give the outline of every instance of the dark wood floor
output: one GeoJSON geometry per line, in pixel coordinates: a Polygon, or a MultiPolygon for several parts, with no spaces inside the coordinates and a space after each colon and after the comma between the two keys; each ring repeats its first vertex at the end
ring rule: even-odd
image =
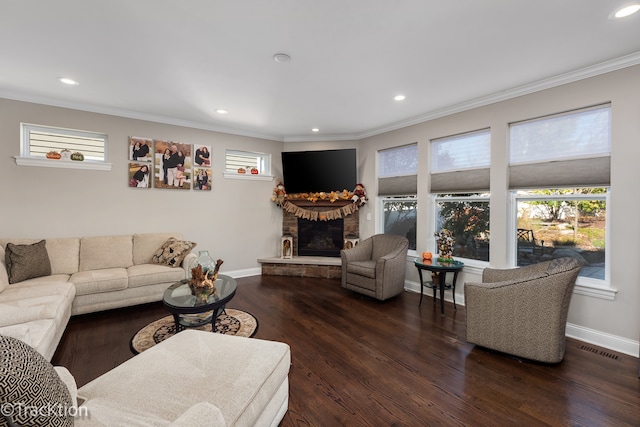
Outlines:
{"type": "MultiPolygon", "coordinates": [[[[637,377],[638,359],[570,339],[563,363],[552,366],[527,362],[479,348],[465,342],[464,306],[454,312],[452,304],[447,302],[443,318],[428,296],[418,309],[419,294],[406,292],[389,301],[382,303],[342,289],[338,280],[267,276],[238,279],[238,292],[228,307],[250,311],[260,321],[256,338],[287,342],[291,346],[290,401],[282,426],[389,426],[462,425],[483,426],[529,425],[578,426],[640,426],[640,381],[637,377]]],[[[160,302],[136,307],[73,317],[53,359],[54,364],[66,366],[82,385],[131,357],[129,342],[134,333],[149,322],[167,314],[160,302]]]]}

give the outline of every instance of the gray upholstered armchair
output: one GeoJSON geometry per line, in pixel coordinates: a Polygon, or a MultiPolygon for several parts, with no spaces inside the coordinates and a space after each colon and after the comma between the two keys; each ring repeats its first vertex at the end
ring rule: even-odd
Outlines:
{"type": "Polygon", "coordinates": [[[550,363],[558,363],[563,359],[565,351],[565,335],[567,314],[576,279],[582,266],[575,258],[565,257],[528,266],[505,270],[486,268],[483,273],[483,283],[465,283],[464,289],[466,310],[466,337],[468,342],[481,346],[527,359],[550,363]]]}
{"type": "Polygon", "coordinates": [[[379,234],[363,240],[353,248],[341,251],[342,267],[342,287],[349,289],[380,300],[385,300],[401,293],[404,289],[404,285],[406,265],[406,259],[408,248],[408,240],[404,237],[392,235],[379,234]]]}

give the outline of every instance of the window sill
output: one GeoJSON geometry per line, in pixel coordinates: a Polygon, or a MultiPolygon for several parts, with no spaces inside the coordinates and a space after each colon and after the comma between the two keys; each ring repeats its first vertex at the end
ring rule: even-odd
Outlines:
{"type": "Polygon", "coordinates": [[[611,288],[609,283],[600,280],[596,281],[589,279],[578,277],[574,290],[574,294],[582,295],[592,297],[608,300],[614,300],[617,293],[617,289],[611,288]]]}
{"type": "MultiPolygon", "coordinates": [[[[591,279],[579,276],[574,287],[574,294],[614,301],[618,290],[611,287],[609,283],[604,281],[591,279]]],[[[489,263],[487,262],[477,260],[454,257],[465,264],[464,271],[481,276],[485,267],[489,267],[489,263]]],[[[415,257],[412,257],[411,260],[412,262],[415,257]]]]}
{"type": "MultiPolygon", "coordinates": [[[[464,263],[464,267],[463,271],[471,274],[475,274],[481,276],[484,269],[489,266],[488,262],[472,259],[468,259],[460,257],[454,257],[455,260],[460,261],[464,263]]],[[[407,263],[413,264],[414,259],[421,259],[421,255],[416,251],[409,250],[407,256],[407,263]]],[[[433,255],[437,257],[436,253],[433,255]]]]}
{"type": "Polygon", "coordinates": [[[106,163],[86,161],[78,161],[55,159],[46,159],[16,156],[14,158],[18,166],[25,166],[48,167],[72,169],[95,170],[106,171],[110,171],[112,167],[112,163],[106,163]]]}
{"type": "Polygon", "coordinates": [[[271,181],[275,178],[271,175],[262,175],[242,174],[226,172],[223,175],[225,179],[233,179],[246,180],[267,181],[271,181]]]}

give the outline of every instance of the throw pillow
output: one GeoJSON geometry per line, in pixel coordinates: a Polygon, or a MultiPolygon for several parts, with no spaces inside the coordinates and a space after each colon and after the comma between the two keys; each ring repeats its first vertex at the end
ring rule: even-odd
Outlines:
{"type": "Polygon", "coordinates": [[[5,251],[2,245],[0,245],[0,292],[1,292],[7,287],[9,283],[8,278],[8,274],[6,268],[5,255],[5,251]]]}
{"type": "Polygon", "coordinates": [[[31,245],[18,245],[11,243],[7,244],[5,252],[5,262],[10,284],[19,282],[33,278],[51,275],[51,266],[48,254],[45,246],[46,240],[42,240],[31,245]]]}
{"type": "Polygon", "coordinates": [[[152,263],[174,267],[179,267],[184,259],[197,244],[194,242],[181,240],[173,238],[169,238],[154,254],[152,258],[152,263]]]}
{"type": "Polygon", "coordinates": [[[0,419],[0,427],[14,425],[35,427],[46,426],[73,426],[73,416],[71,396],[66,386],[50,363],[37,351],[23,342],[16,339],[0,335],[0,392],[0,407],[2,411],[0,419]]]}

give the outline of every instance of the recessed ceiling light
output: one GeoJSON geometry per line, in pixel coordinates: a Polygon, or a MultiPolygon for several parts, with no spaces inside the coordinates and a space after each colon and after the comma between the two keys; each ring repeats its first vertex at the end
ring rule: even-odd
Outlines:
{"type": "Polygon", "coordinates": [[[280,63],[289,62],[291,59],[292,58],[288,55],[284,53],[278,53],[273,56],[273,57],[275,61],[280,63]]]}
{"type": "Polygon", "coordinates": [[[319,132],[319,128],[312,128],[312,132],[319,132]]]}
{"type": "Polygon", "coordinates": [[[80,84],[76,81],[72,79],[63,77],[59,77],[58,80],[63,83],[69,85],[77,85],[80,84]]]}
{"type": "Polygon", "coordinates": [[[228,114],[228,111],[223,109],[216,109],[215,112],[219,114],[228,114]]]}
{"type": "Polygon", "coordinates": [[[405,99],[407,97],[404,95],[398,95],[394,97],[394,100],[399,101],[401,101],[405,99]]]}
{"type": "Polygon", "coordinates": [[[622,18],[626,17],[635,13],[639,11],[640,9],[640,4],[636,3],[634,4],[630,4],[618,9],[611,14],[610,17],[611,19],[622,18]]]}

